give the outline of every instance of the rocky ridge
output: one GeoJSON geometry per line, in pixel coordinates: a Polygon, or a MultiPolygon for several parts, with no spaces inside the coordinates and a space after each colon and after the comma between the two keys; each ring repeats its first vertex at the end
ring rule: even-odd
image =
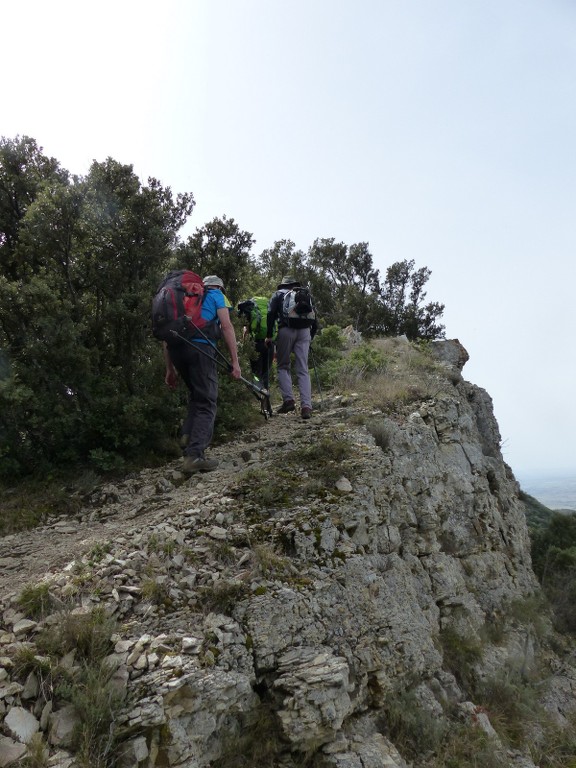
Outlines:
{"type": "MultiPolygon", "coordinates": [[[[307,424],[292,414],[274,417],[254,431],[212,451],[222,461],[217,472],[185,478],[177,461],[92,490],[77,517],[57,519],[44,528],[0,539],[0,572],[2,576],[0,643],[0,766],[16,765],[36,748],[53,768],[79,766],[75,736],[82,719],[79,709],[63,700],[43,676],[38,639],[76,617],[112,617],[115,621],[106,658],[110,684],[122,700],[110,722],[110,738],[93,766],[200,768],[234,765],[277,765],[286,768],[403,768],[412,763],[393,742],[387,717],[391,702],[408,690],[429,718],[477,725],[496,745],[502,765],[534,767],[531,757],[508,748],[500,739],[485,711],[467,698],[463,679],[449,662],[444,636],[481,640],[482,656],[474,661],[474,675],[484,677],[535,664],[541,648],[529,620],[506,614],[510,606],[539,592],[530,564],[528,535],[518,485],[500,453],[500,437],[488,394],[461,378],[467,354],[457,341],[433,344],[435,364],[413,375],[434,386],[388,415],[353,396],[327,398],[307,424]],[[47,608],[35,617],[21,605],[24,585],[41,585],[47,608]],[[497,642],[486,640],[487,626],[506,626],[497,642]],[[24,673],[21,660],[26,651],[37,661],[24,673]],[[265,739],[272,741],[264,758],[256,756],[265,739]]],[[[560,723],[574,706],[573,670],[553,659],[543,702],[560,723]]],[[[70,649],[57,662],[73,679],[83,664],[79,649],[70,649]]],[[[410,346],[398,340],[397,356],[410,346]]]]}

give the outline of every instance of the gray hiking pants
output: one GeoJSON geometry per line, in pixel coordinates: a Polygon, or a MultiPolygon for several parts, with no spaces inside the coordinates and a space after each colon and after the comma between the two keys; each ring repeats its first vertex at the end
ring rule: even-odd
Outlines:
{"type": "Polygon", "coordinates": [[[308,367],[308,358],[311,336],[309,328],[299,328],[279,327],[276,343],[278,382],[283,401],[294,399],[291,375],[290,358],[292,352],[294,354],[296,375],[300,397],[300,406],[312,409],[311,382],[308,367]]]}

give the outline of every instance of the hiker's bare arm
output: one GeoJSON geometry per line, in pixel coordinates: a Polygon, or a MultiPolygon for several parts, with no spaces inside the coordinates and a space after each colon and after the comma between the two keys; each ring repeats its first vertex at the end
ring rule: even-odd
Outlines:
{"type": "Polygon", "coordinates": [[[164,341],[163,344],[163,352],[166,368],[165,378],[165,382],[171,389],[175,389],[177,384],[177,373],[175,368],[170,358],[167,345],[164,341]]]}
{"type": "Polygon", "coordinates": [[[238,359],[237,345],[234,328],[231,322],[229,309],[224,307],[217,310],[218,318],[220,322],[223,337],[229,352],[231,360],[232,368],[231,374],[233,378],[237,379],[241,377],[241,372],[238,359]]]}

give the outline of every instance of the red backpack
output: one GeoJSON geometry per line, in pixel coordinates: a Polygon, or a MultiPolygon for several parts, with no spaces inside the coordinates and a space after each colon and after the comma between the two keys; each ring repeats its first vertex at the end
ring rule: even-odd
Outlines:
{"type": "Polygon", "coordinates": [[[202,305],[205,294],[205,286],[199,275],[190,270],[177,270],[169,273],[160,284],[152,300],[152,333],[157,339],[168,342],[178,342],[174,332],[188,339],[204,335],[212,339],[216,338],[217,320],[206,321],[201,315],[202,305]]]}

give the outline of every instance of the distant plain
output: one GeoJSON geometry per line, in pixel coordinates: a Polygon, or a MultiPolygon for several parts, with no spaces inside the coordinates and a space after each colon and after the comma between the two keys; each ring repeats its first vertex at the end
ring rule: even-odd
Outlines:
{"type": "Polygon", "coordinates": [[[562,509],[576,510],[576,475],[560,474],[529,474],[515,473],[516,478],[519,482],[523,491],[534,497],[541,503],[553,510],[562,509]]]}

